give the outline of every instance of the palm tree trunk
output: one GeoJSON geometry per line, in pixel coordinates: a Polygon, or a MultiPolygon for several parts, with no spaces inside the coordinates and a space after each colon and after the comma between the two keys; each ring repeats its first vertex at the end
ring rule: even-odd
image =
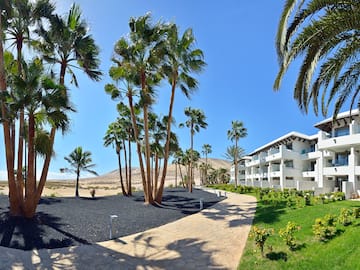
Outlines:
{"type": "MultiPolygon", "coordinates": [[[[146,175],[145,179],[146,181],[146,187],[144,187],[145,195],[145,203],[152,204],[153,204],[152,188],[151,181],[151,174],[150,153],[151,153],[150,148],[149,136],[148,115],[148,107],[147,100],[145,100],[143,107],[144,132],[145,150],[146,175]]],[[[146,99],[148,94],[149,94],[146,88],[146,75],[143,69],[140,73],[141,82],[141,86],[143,93],[144,98],[146,99]]]]}
{"type": "Polygon", "coordinates": [[[205,167],[206,165],[205,170],[205,181],[202,182],[202,184],[206,183],[207,179],[207,174],[208,164],[208,160],[207,151],[206,153],[206,162],[205,167]]]}
{"type": "Polygon", "coordinates": [[[175,162],[175,189],[177,186],[177,165],[175,162]]]}
{"type": "Polygon", "coordinates": [[[194,134],[193,129],[194,128],[192,124],[190,131],[191,129],[191,148],[190,146],[191,151],[190,156],[191,156],[190,161],[190,172],[189,187],[189,191],[191,194],[193,187],[192,189],[193,175],[193,138],[194,134]]]}
{"type": "Polygon", "coordinates": [[[134,132],[134,136],[135,138],[138,156],[140,168],[141,175],[144,192],[145,192],[146,186],[145,174],[143,160],[141,150],[141,146],[139,142],[139,132],[137,126],[136,119],[133,102],[132,96],[129,93],[128,97],[130,110],[131,114],[132,124],[134,132]]]}
{"type": "Polygon", "coordinates": [[[24,195],[27,197],[32,197],[32,196],[35,192],[36,183],[35,179],[34,168],[35,151],[34,147],[35,127],[35,121],[34,114],[30,112],[29,116],[28,139],[28,176],[26,184],[26,192],[28,192],[24,195]]]}
{"type": "Polygon", "coordinates": [[[157,154],[155,154],[155,166],[154,181],[155,183],[153,187],[153,196],[155,199],[158,190],[158,186],[159,170],[159,155],[157,154]]]}
{"type": "Polygon", "coordinates": [[[130,138],[128,142],[128,147],[129,151],[128,152],[129,157],[128,161],[129,167],[128,165],[129,171],[129,182],[128,184],[129,188],[128,195],[131,196],[132,196],[132,165],[131,161],[132,157],[131,144],[130,138]]]}
{"type": "Polygon", "coordinates": [[[162,203],[162,198],[165,180],[166,179],[168,162],[170,145],[171,135],[171,131],[172,117],[173,109],[175,94],[176,85],[177,77],[177,73],[176,75],[172,82],[172,87],[170,101],[168,117],[167,128],[167,133],[165,146],[164,157],[164,161],[162,175],[161,179],[160,186],[155,199],[158,203],[162,203]]]}
{"type": "Polygon", "coordinates": [[[77,173],[76,183],[75,194],[76,197],[79,197],[79,183],[80,169],[78,168],[76,173],[77,173]]]}
{"type": "MultiPolygon", "coordinates": [[[[42,192],[46,182],[51,159],[52,151],[49,152],[51,153],[47,153],[44,161],[42,171],[39,182],[38,186],[37,186],[35,202],[36,202],[35,208],[40,199],[42,192]]],[[[50,138],[51,150],[53,149],[54,141],[55,140],[56,128],[54,127],[52,127],[50,133],[50,138]]]]}
{"type": "Polygon", "coordinates": [[[238,145],[237,139],[235,139],[235,188],[237,188],[238,172],[238,164],[237,160],[238,156],[238,148],[237,143],[238,145]]]}
{"type": "Polygon", "coordinates": [[[182,181],[181,180],[182,183],[182,185],[185,189],[185,183],[183,175],[181,168],[181,164],[178,164],[179,168],[180,177],[182,181]]]}
{"type": "Polygon", "coordinates": [[[123,179],[122,170],[122,166],[121,162],[120,151],[117,151],[118,159],[119,172],[120,180],[121,187],[122,193],[125,196],[127,196],[127,193],[124,187],[123,179]]]}
{"type": "MultiPolygon", "coordinates": [[[[14,153],[12,150],[11,144],[10,125],[9,120],[7,117],[7,113],[4,102],[1,100],[1,108],[3,120],[4,141],[5,145],[6,159],[7,171],[9,191],[10,215],[17,216],[22,214],[21,205],[18,194],[17,186],[15,181],[14,166],[14,153]]],[[[0,16],[0,91],[5,92],[7,91],[6,77],[4,64],[3,33],[3,29],[2,16],[0,16]]]]}
{"type": "Polygon", "coordinates": [[[145,137],[144,135],[145,145],[145,152],[146,172],[146,187],[145,202],[149,204],[153,204],[152,188],[151,179],[151,174],[150,153],[150,147],[149,136],[148,115],[148,108],[146,104],[145,104],[143,109],[144,123],[144,129],[145,137]]]}
{"type": "Polygon", "coordinates": [[[125,140],[122,140],[123,147],[124,153],[125,170],[125,187],[126,195],[130,194],[129,193],[128,177],[128,173],[127,158],[127,152],[126,147],[125,140]]]}

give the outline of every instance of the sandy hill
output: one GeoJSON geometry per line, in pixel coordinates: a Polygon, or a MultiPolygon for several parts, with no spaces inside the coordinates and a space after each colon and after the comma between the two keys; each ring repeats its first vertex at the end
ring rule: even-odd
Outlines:
{"type": "MultiPolygon", "coordinates": [[[[83,179],[82,182],[86,181],[92,184],[105,184],[118,183],[120,178],[118,169],[117,169],[105,174],[98,177],[83,179]]],[[[212,158],[208,158],[208,163],[215,169],[224,168],[230,171],[231,163],[225,160],[212,158]]],[[[175,176],[176,172],[174,164],[169,164],[167,172],[167,181],[172,182],[175,180],[175,176]]],[[[132,168],[132,178],[134,184],[140,184],[141,180],[140,169],[138,168],[132,168]]],[[[195,182],[199,177],[199,171],[195,168],[195,182]]],[[[200,159],[198,163],[205,162],[205,159],[200,159]]],[[[123,176],[125,176],[125,171],[123,168],[123,176]]],[[[177,178],[180,179],[180,177],[178,174],[177,178]]]]}

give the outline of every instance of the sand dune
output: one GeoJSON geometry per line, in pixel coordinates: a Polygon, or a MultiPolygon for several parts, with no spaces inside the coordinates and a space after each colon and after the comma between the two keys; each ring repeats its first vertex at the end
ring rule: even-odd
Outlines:
{"type": "MultiPolygon", "coordinates": [[[[100,196],[115,195],[121,193],[119,170],[115,170],[97,177],[80,179],[80,186],[79,190],[80,196],[90,197],[90,191],[95,188],[96,196],[100,196]]],[[[75,179],[70,179],[68,180],[48,180],[43,192],[43,196],[52,196],[59,197],[74,196],[75,192],[75,179]]],[[[179,185],[181,179],[178,171],[176,176],[175,164],[169,164],[167,172],[167,176],[165,186],[174,186],[176,180],[179,185]]],[[[225,160],[219,159],[209,158],[208,162],[214,169],[223,168],[230,170],[231,163],[225,160]]],[[[138,168],[132,168],[132,186],[138,190],[142,189],[140,169],[138,168]]],[[[0,182],[0,193],[8,194],[7,182],[0,182]]],[[[199,171],[195,168],[194,176],[196,185],[200,183],[200,176],[199,171]]],[[[203,158],[198,162],[206,162],[203,158]]],[[[125,177],[125,171],[123,169],[124,175],[125,177]]],[[[183,167],[182,171],[185,172],[183,167]]]]}

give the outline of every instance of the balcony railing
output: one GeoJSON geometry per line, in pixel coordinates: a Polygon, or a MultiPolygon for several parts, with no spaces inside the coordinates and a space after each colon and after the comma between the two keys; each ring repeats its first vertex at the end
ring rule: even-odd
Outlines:
{"type": "Polygon", "coordinates": [[[280,152],[280,149],[279,148],[275,148],[273,149],[272,149],[268,151],[268,155],[271,155],[276,154],[280,152]]]}

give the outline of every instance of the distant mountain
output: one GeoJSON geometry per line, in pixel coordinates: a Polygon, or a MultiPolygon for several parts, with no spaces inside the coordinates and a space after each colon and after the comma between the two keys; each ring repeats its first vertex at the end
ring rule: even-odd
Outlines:
{"type": "MultiPolygon", "coordinates": [[[[119,174],[119,170],[115,168],[115,170],[100,176],[92,178],[84,179],[82,181],[86,180],[95,183],[110,183],[119,182],[120,177],[119,174]]],[[[208,163],[215,169],[224,168],[230,170],[231,166],[230,162],[226,160],[213,158],[208,158],[208,163]]],[[[134,184],[141,184],[141,179],[140,168],[132,168],[132,178],[134,184]]],[[[176,172],[174,164],[169,164],[167,171],[167,181],[174,181],[175,177],[175,172],[176,172]]],[[[196,183],[200,176],[199,171],[195,169],[194,175],[196,183]]],[[[201,158],[198,163],[205,162],[205,159],[201,158]]],[[[123,169],[123,177],[125,177],[125,169],[123,169]]],[[[180,179],[179,172],[178,173],[178,181],[180,179]]]]}

